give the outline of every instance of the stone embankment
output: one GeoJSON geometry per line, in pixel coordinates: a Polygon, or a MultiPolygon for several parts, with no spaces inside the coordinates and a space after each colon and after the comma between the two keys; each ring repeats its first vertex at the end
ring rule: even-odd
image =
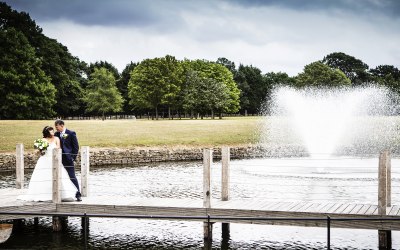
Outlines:
{"type": "MultiPolygon", "coordinates": [[[[165,147],[161,148],[144,148],[122,149],[90,148],[90,166],[136,165],[135,164],[154,162],[181,161],[194,161],[202,160],[202,152],[203,148],[196,147],[170,148],[165,147]]],[[[267,157],[274,157],[295,156],[293,155],[301,156],[305,154],[304,150],[299,147],[282,147],[278,146],[274,147],[265,147],[258,145],[252,145],[248,146],[241,146],[231,147],[231,159],[243,159],[267,157]],[[298,152],[294,154],[293,152],[298,152]]],[[[15,153],[0,153],[0,171],[15,170],[16,160],[15,153]]],[[[34,152],[25,152],[24,157],[25,168],[34,168],[36,162],[39,156],[34,152]]],[[[216,160],[221,159],[221,147],[213,148],[214,153],[213,155],[216,160]]],[[[78,157],[76,166],[79,166],[79,157],[78,157]]]]}

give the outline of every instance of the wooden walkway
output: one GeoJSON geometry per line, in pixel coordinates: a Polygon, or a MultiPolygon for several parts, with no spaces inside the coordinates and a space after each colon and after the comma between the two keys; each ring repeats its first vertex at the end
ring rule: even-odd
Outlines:
{"type": "MultiPolygon", "coordinates": [[[[239,218],[242,217],[259,217],[278,218],[282,217],[291,218],[303,218],[307,217],[318,218],[325,218],[329,215],[332,218],[373,218],[377,219],[386,218],[400,218],[400,206],[395,205],[388,208],[385,216],[378,215],[378,205],[365,204],[333,203],[278,202],[274,202],[263,200],[233,200],[227,201],[211,200],[211,208],[203,208],[203,201],[200,199],[141,198],[110,196],[98,196],[84,197],[82,202],[63,202],[59,203],[45,202],[28,202],[15,199],[18,195],[23,194],[27,190],[15,189],[0,189],[0,195],[1,201],[0,208],[0,212],[38,212],[79,213],[128,215],[161,216],[218,216],[239,218]]],[[[399,221],[332,221],[330,226],[341,228],[375,229],[380,230],[400,230],[400,225],[399,221]]],[[[287,225],[313,227],[326,227],[326,221],[299,221],[247,220],[243,221],[237,220],[216,220],[212,219],[212,222],[246,223],[259,224],[287,225]]],[[[0,219],[20,218],[18,216],[0,216],[0,219]]]]}

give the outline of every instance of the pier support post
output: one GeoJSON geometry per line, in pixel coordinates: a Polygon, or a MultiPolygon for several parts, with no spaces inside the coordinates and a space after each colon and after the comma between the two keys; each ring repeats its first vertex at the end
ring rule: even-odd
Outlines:
{"type": "Polygon", "coordinates": [[[16,188],[19,189],[23,189],[24,185],[24,145],[21,143],[16,145],[16,188]]]}
{"type": "MultiPolygon", "coordinates": [[[[203,152],[203,206],[207,211],[211,206],[211,167],[213,158],[212,153],[212,149],[204,149],[203,152]]],[[[212,240],[212,223],[206,222],[204,222],[204,240],[205,246],[209,245],[212,240]]]]}
{"type": "MultiPolygon", "coordinates": [[[[380,153],[379,159],[378,182],[378,214],[382,216],[387,216],[387,207],[391,207],[391,160],[389,151],[385,151],[380,153]]],[[[391,230],[378,230],[379,248],[381,250],[392,249],[391,230]]]]}
{"type": "Polygon", "coordinates": [[[88,187],[88,181],[90,165],[89,156],[89,146],[82,146],[81,151],[81,193],[82,197],[87,197],[89,192],[88,187]]]}
{"type": "MultiPolygon", "coordinates": [[[[230,148],[228,147],[223,147],[221,151],[222,159],[222,165],[221,182],[222,186],[221,187],[221,200],[224,201],[228,201],[229,199],[230,174],[230,148]]],[[[222,241],[224,242],[228,242],[230,237],[230,223],[222,223],[222,241]]]]}

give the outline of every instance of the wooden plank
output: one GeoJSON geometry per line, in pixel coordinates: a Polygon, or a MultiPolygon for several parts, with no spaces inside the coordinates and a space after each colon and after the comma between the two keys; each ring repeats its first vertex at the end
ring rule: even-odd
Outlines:
{"type": "Polygon", "coordinates": [[[300,202],[301,203],[299,203],[295,206],[291,207],[291,208],[287,210],[289,211],[295,211],[299,208],[305,206],[305,204],[300,202]]]}
{"type": "Polygon", "coordinates": [[[312,203],[304,203],[304,205],[300,207],[299,207],[294,211],[297,212],[303,212],[308,208],[314,204],[312,203]]]}
{"type": "Polygon", "coordinates": [[[397,205],[393,205],[390,210],[388,214],[388,215],[393,216],[397,215],[397,214],[399,210],[399,206],[397,205]]]}
{"type": "Polygon", "coordinates": [[[365,215],[373,215],[376,210],[377,212],[377,206],[375,205],[371,205],[369,209],[365,212],[365,215]]]}
{"type": "Polygon", "coordinates": [[[315,203],[314,204],[305,210],[304,212],[311,213],[309,212],[315,213],[319,213],[317,212],[319,208],[325,206],[325,204],[315,203]]]}
{"type": "Polygon", "coordinates": [[[371,206],[371,205],[364,204],[363,206],[358,212],[359,215],[364,215],[368,210],[371,206]]]}
{"type": "Polygon", "coordinates": [[[323,213],[324,213],[334,206],[336,204],[334,203],[326,203],[325,205],[320,207],[316,212],[323,213]]]}
{"type": "Polygon", "coordinates": [[[357,214],[359,210],[363,207],[363,204],[356,204],[356,206],[354,206],[354,208],[348,213],[351,214],[357,214]]]}
{"type": "Polygon", "coordinates": [[[350,214],[350,213],[356,206],[356,204],[350,204],[346,207],[347,208],[343,210],[340,214],[350,214]]]}
{"type": "Polygon", "coordinates": [[[342,204],[343,205],[339,207],[332,213],[340,214],[351,204],[342,204]]]}

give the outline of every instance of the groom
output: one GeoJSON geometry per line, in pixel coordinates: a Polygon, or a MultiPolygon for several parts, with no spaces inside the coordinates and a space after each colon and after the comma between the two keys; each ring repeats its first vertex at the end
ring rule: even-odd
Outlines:
{"type": "Polygon", "coordinates": [[[55,127],[57,131],[54,135],[60,139],[62,152],[62,163],[67,171],[69,176],[71,180],[78,190],[76,194],[76,201],[82,201],[81,194],[79,190],[79,185],[75,173],[74,162],[76,159],[79,149],[79,145],[76,134],[74,131],[66,129],[65,125],[63,120],[55,120],[55,127]]]}

